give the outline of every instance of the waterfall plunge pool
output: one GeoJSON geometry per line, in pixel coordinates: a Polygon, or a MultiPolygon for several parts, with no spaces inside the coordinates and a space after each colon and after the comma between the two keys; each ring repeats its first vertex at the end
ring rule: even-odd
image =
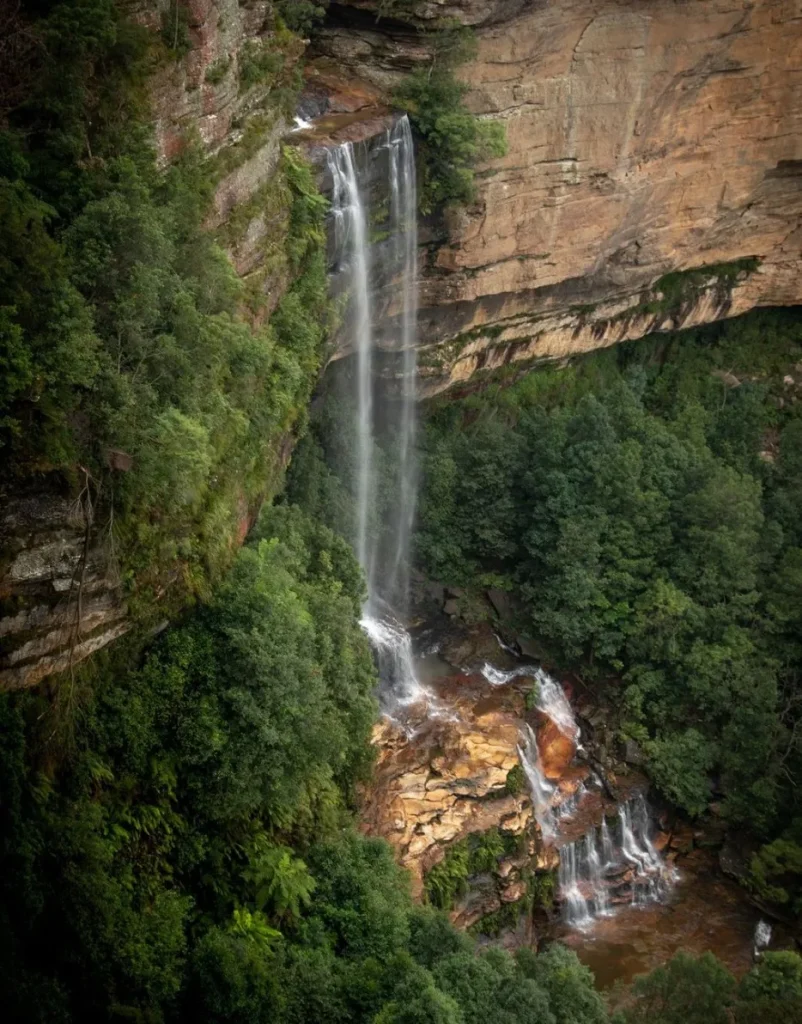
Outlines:
{"type": "MultiPolygon", "coordinates": [[[[700,848],[680,857],[677,877],[658,894],[658,900],[631,906],[630,900],[611,901],[610,913],[595,915],[580,927],[561,919],[548,934],[537,938],[555,937],[571,947],[594,972],[600,987],[607,990],[655,967],[682,949],[697,955],[709,949],[737,974],[747,971],[752,963],[755,930],[761,915],[749,904],[741,887],[721,874],[714,851],[700,848]]],[[[524,666],[512,652],[501,648],[489,627],[474,629],[471,636],[450,622],[437,619],[421,623],[412,631],[412,651],[415,674],[421,685],[444,707],[459,713],[459,704],[473,690],[473,713],[500,712],[506,707],[514,690],[536,675],[537,665],[524,666]]],[[[555,811],[556,827],[563,829],[562,843],[581,842],[588,829],[579,806],[589,810],[603,797],[590,778],[574,797],[567,797],[555,811]]],[[[417,748],[429,745],[437,747],[447,722],[421,721],[408,742],[417,748]]],[[[606,828],[616,846],[622,845],[616,830],[620,825],[609,811],[606,828]]],[[[595,834],[599,857],[610,859],[600,823],[595,834]]],[[[651,855],[647,847],[639,852],[651,855]]]]}

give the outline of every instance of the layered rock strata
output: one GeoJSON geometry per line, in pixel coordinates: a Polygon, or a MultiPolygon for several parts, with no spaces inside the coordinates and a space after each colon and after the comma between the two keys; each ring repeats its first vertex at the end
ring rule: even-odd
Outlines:
{"type": "Polygon", "coordinates": [[[508,786],[509,773],[519,765],[518,747],[524,706],[523,693],[514,686],[494,695],[480,676],[455,676],[438,682],[437,698],[449,712],[423,720],[412,732],[384,718],[375,726],[373,740],[378,752],[374,778],[363,803],[361,818],[364,830],[387,839],[395,848],[399,862],[411,872],[414,896],[422,897],[426,875],[459,841],[494,830],[518,840],[515,851],[500,858],[492,875],[475,877],[452,911],[452,920],[467,928],[505,904],[518,903],[527,893],[526,874],[555,867],[556,853],[543,845],[536,829],[531,800],[525,785],[508,786]]]}
{"type": "Polygon", "coordinates": [[[91,509],[86,503],[46,491],[37,491],[1,500],[0,537],[5,560],[0,577],[0,599],[4,613],[0,619],[0,689],[13,689],[33,685],[51,673],[65,671],[129,630],[126,607],[106,552],[91,533],[91,509]]]}
{"type": "MultiPolygon", "coordinates": [[[[689,326],[744,312],[757,305],[784,305],[802,302],[802,2],[791,0],[559,0],[549,4],[464,0],[455,3],[409,5],[421,23],[441,12],[477,27],[479,50],[476,61],[462,71],[473,112],[505,121],[510,152],[480,172],[477,206],[448,221],[446,236],[427,240],[421,300],[423,393],[434,393],[481,370],[514,361],[559,358],[657,331],[689,326]],[[695,287],[668,310],[651,286],[669,272],[738,261],[756,256],[758,269],[730,280],[724,290],[714,273],[708,287],[695,287]]],[[[334,4],[332,22],[321,46],[328,55],[384,88],[427,58],[417,37],[399,23],[368,17],[369,0],[334,4]]]]}

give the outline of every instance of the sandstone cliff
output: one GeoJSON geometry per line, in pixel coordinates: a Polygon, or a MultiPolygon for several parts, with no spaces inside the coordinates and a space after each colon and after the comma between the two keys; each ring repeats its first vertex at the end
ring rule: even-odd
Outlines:
{"type": "MultiPolygon", "coordinates": [[[[395,5],[395,17],[376,20],[376,0],[334,1],[309,68],[302,112],[319,126],[305,141],[312,154],[328,141],[382,137],[387,121],[386,93],[399,77],[428,58],[418,29],[452,16],[477,29],[478,59],[462,71],[474,112],[506,122],[509,154],[481,171],[478,204],[455,217],[422,225],[421,394],[434,394],[485,369],[565,356],[646,334],[741,313],[756,305],[799,303],[802,196],[802,0],[425,0],[395,5]],[[665,274],[711,267],[674,278],[667,289],[665,274]]],[[[277,172],[281,140],[288,138],[291,118],[270,98],[270,84],[244,84],[241,70],[250,48],[272,43],[277,29],[269,0],[186,0],[186,54],[160,67],[151,84],[160,163],[177,156],[187,135],[197,133],[211,159],[218,182],[209,227],[224,245],[264,316],[268,316],[287,286],[288,270],[281,242],[288,226],[277,172]]],[[[0,684],[28,685],[102,645],[126,629],[123,599],[74,499],[45,484],[35,495],[7,495],[0,586],[4,607],[0,632],[0,684]],[[76,608],[77,579],[87,600],[76,608]]],[[[129,15],[157,32],[172,0],[119,0],[129,15]]],[[[303,43],[287,41],[285,68],[291,73],[302,53],[303,43]]],[[[397,297],[391,285],[376,306],[391,317],[397,297]]],[[[240,517],[243,530],[254,510],[245,507],[240,517]]]]}
{"type": "MultiPolygon", "coordinates": [[[[413,4],[420,24],[438,15],[456,16],[477,28],[480,50],[476,62],[462,71],[473,112],[505,121],[510,152],[483,172],[478,205],[456,218],[427,244],[421,310],[423,390],[431,394],[478,371],[511,361],[561,357],[649,333],[745,312],[754,306],[802,302],[799,268],[802,237],[802,4],[797,0],[519,0],[413,4]],[[649,288],[668,272],[736,261],[758,256],[759,267],[722,290],[715,274],[671,304],[649,288]]],[[[322,50],[383,87],[424,58],[418,39],[399,23],[366,16],[372,0],[334,3],[322,50]]]]}

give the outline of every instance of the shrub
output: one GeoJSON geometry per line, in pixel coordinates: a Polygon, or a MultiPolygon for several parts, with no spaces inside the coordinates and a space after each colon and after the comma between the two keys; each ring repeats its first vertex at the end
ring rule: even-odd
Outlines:
{"type": "Polygon", "coordinates": [[[417,70],[402,82],[394,94],[394,102],[407,112],[420,141],[422,172],[420,199],[421,211],[428,214],[438,208],[471,204],[475,198],[475,167],[480,161],[506,154],[506,138],[504,126],[498,122],[481,120],[466,109],[464,101],[469,88],[455,78],[454,68],[470,59],[474,51],[473,36],[469,30],[446,23],[432,38],[432,56],[429,68],[417,70]]]}

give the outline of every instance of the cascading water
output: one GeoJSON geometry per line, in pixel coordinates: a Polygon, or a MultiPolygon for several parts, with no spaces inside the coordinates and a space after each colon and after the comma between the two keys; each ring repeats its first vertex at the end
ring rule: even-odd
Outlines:
{"type": "Polygon", "coordinates": [[[769,948],[772,936],[772,928],[769,923],[762,919],[756,925],[753,942],[753,958],[759,958],[765,950],[769,948]]]}
{"type": "Polygon", "coordinates": [[[548,841],[556,836],[556,822],[552,805],[555,793],[554,787],[546,778],[543,772],[535,733],[529,725],[525,724],[521,733],[521,741],[518,747],[518,754],[528,782],[535,816],[544,839],[548,841]]]}
{"type": "Polygon", "coordinates": [[[411,640],[401,621],[407,612],[409,549],[416,499],[416,475],[414,453],[416,425],[417,247],[417,194],[414,148],[409,119],[404,115],[387,134],[392,272],[400,281],[401,307],[395,347],[400,353],[399,401],[381,402],[385,434],[393,440],[397,458],[389,507],[393,510],[385,530],[376,529],[377,480],[374,454],[378,433],[376,406],[377,375],[373,360],[377,350],[371,296],[371,263],[367,232],[369,213],[350,142],[328,152],[328,160],[333,182],[332,211],[337,251],[350,268],[350,323],[356,355],[355,392],[355,456],[354,493],[356,512],[355,549],[367,581],[368,593],[361,623],[372,643],[378,662],[383,710],[393,718],[402,709],[429,697],[415,675],[411,640]]]}
{"type": "MultiPolygon", "coordinates": [[[[558,789],[545,775],[535,732],[529,724],[524,724],[520,736],[518,754],[528,782],[533,808],[544,842],[557,847],[559,855],[558,883],[564,921],[571,927],[585,929],[597,918],[611,914],[613,903],[627,902],[639,905],[661,899],[675,877],[652,843],[650,811],[642,794],[618,806],[616,829],[611,829],[606,818],[574,841],[560,843],[560,832],[565,822],[575,817],[588,792],[583,783],[568,797],[560,801],[558,789]]],[[[508,671],[500,670],[485,662],[481,672],[493,687],[502,686],[521,676],[534,678],[537,708],[580,750],[580,731],[570,703],[561,685],[543,670],[531,665],[519,665],[508,671]]]]}
{"type": "Polygon", "coordinates": [[[531,665],[520,665],[508,671],[498,669],[485,661],[481,673],[493,687],[506,685],[517,677],[528,677],[534,679],[537,690],[537,708],[550,718],[561,732],[578,744],[580,732],[570,704],[561,685],[542,669],[531,665]]]}
{"type": "MultiPolygon", "coordinates": [[[[530,725],[525,724],[522,730],[518,754],[528,782],[534,810],[544,840],[550,842],[557,837],[557,818],[563,816],[560,810],[555,813],[554,804],[556,789],[544,774],[536,735],[530,725]]],[[[537,705],[539,710],[550,718],[561,732],[575,743],[578,741],[579,731],[570,705],[560,684],[541,669],[530,666],[520,666],[510,672],[505,673],[485,663],[483,673],[492,686],[503,685],[518,675],[533,676],[537,690],[537,705]]]]}
{"type": "Polygon", "coordinates": [[[651,820],[645,799],[642,794],[618,806],[617,827],[611,830],[606,819],[579,839],[560,847],[559,886],[564,921],[571,927],[586,928],[595,918],[610,915],[612,903],[646,904],[664,897],[675,875],[655,848],[651,838],[651,820]]]}
{"type": "Polygon", "coordinates": [[[416,503],[417,479],[414,452],[416,429],[416,413],[418,281],[417,272],[417,191],[414,146],[408,117],[404,116],[395,125],[388,138],[391,185],[391,228],[396,246],[396,265],[400,268],[402,288],[401,339],[402,364],[400,410],[398,429],[399,446],[397,483],[397,494],[392,531],[394,541],[392,559],[387,583],[386,596],[404,614],[407,609],[409,586],[410,542],[416,503]]]}

